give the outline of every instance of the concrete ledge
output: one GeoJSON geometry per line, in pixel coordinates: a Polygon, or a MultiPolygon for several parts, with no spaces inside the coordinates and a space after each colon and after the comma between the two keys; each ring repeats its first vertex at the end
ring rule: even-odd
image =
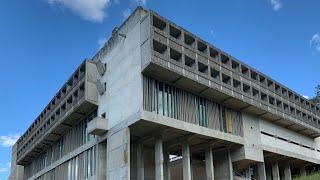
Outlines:
{"type": "Polygon", "coordinates": [[[243,137],[238,136],[226,133],[211,129],[203,127],[193,124],[167,117],[156,114],[151,112],[145,111],[144,110],[141,114],[141,119],[144,120],[155,123],[167,126],[181,130],[210,137],[235,143],[238,144],[244,144],[244,140],[243,137]]]}

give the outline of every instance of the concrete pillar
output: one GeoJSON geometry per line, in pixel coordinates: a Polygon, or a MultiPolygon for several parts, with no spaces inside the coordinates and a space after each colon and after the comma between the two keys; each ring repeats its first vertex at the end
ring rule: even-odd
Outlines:
{"type": "Polygon", "coordinates": [[[114,132],[109,131],[107,139],[107,180],[119,179],[120,180],[130,180],[130,128],[126,127],[122,129],[114,132]]]}
{"type": "Polygon", "coordinates": [[[191,180],[191,166],[190,159],[191,161],[190,154],[190,150],[189,143],[186,141],[184,141],[182,145],[182,157],[183,157],[182,161],[183,165],[183,180],[191,180]]]}
{"type": "Polygon", "coordinates": [[[164,156],[164,180],[170,180],[170,172],[169,165],[170,161],[169,156],[169,152],[166,150],[165,149],[164,156]]]}
{"type": "Polygon", "coordinates": [[[258,180],[266,180],[266,173],[265,166],[264,162],[260,162],[258,163],[257,164],[257,170],[258,176],[258,180]]]}
{"type": "Polygon", "coordinates": [[[274,162],[272,165],[272,174],[273,180],[280,180],[279,169],[278,162],[274,162]]]}
{"type": "Polygon", "coordinates": [[[222,149],[224,150],[215,151],[214,154],[214,179],[217,180],[232,180],[233,178],[233,170],[231,158],[230,151],[227,149],[222,149]]]}
{"type": "Polygon", "coordinates": [[[289,162],[288,161],[285,165],[284,170],[284,179],[287,180],[291,180],[292,179],[291,176],[291,171],[289,162]]]}
{"type": "Polygon", "coordinates": [[[144,160],[143,145],[142,143],[138,143],[137,148],[137,180],[144,180],[144,160]]]}
{"type": "Polygon", "coordinates": [[[163,146],[162,137],[158,136],[160,137],[156,137],[155,148],[155,180],[164,180],[164,168],[163,163],[164,165],[163,150],[163,146]]]}
{"type": "Polygon", "coordinates": [[[106,172],[107,166],[106,168],[107,155],[106,150],[107,152],[107,143],[105,142],[101,143],[100,142],[97,146],[97,159],[96,163],[97,171],[97,179],[106,179],[106,172]]]}
{"type": "Polygon", "coordinates": [[[306,176],[307,172],[306,174],[306,170],[304,166],[302,167],[300,167],[300,176],[306,176]]]}
{"type": "Polygon", "coordinates": [[[213,158],[212,149],[210,148],[208,148],[205,153],[205,158],[206,170],[206,174],[207,180],[214,180],[214,169],[213,158]]]}

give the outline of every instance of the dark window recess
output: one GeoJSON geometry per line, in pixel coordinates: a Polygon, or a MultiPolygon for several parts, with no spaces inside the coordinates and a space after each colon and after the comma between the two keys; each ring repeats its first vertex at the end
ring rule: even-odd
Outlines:
{"type": "Polygon", "coordinates": [[[269,104],[274,105],[275,105],[275,99],[273,97],[269,96],[269,104]]]}
{"type": "Polygon", "coordinates": [[[181,36],[181,31],[178,29],[170,25],[170,30],[169,28],[170,34],[171,36],[177,39],[179,39],[181,36]]]}
{"type": "Polygon", "coordinates": [[[246,66],[242,65],[241,68],[241,73],[244,75],[249,76],[249,70],[246,66]]]}
{"type": "Polygon", "coordinates": [[[224,74],[222,74],[222,82],[226,84],[231,85],[231,78],[228,76],[224,74]]]}
{"type": "Polygon", "coordinates": [[[279,85],[277,84],[275,84],[275,88],[276,92],[280,93],[280,89],[281,89],[279,85]]]}
{"type": "Polygon", "coordinates": [[[208,66],[200,62],[198,62],[198,70],[203,73],[207,73],[208,71],[208,66]]]}
{"type": "Polygon", "coordinates": [[[212,68],[210,69],[211,71],[211,77],[217,80],[221,79],[220,78],[220,72],[219,71],[212,68]]]}
{"type": "Polygon", "coordinates": [[[237,89],[237,90],[241,90],[241,85],[240,81],[239,81],[235,79],[233,79],[233,87],[237,89]]]}
{"type": "Polygon", "coordinates": [[[238,71],[240,66],[239,63],[233,60],[232,61],[232,69],[236,70],[237,71],[238,71]]]}
{"type": "Polygon", "coordinates": [[[228,56],[221,54],[221,62],[226,65],[229,65],[229,62],[230,60],[228,56]]]}
{"type": "Polygon", "coordinates": [[[207,45],[204,43],[200,41],[197,42],[198,50],[200,51],[204,53],[205,53],[206,49],[207,49],[207,45]]]}
{"type": "Polygon", "coordinates": [[[282,94],[285,96],[287,96],[287,90],[283,88],[282,89],[282,94]]]}
{"type": "Polygon", "coordinates": [[[189,67],[194,67],[195,61],[195,60],[187,56],[185,56],[185,65],[189,67]]]}
{"type": "Polygon", "coordinates": [[[282,109],[282,102],[280,100],[276,100],[276,104],[278,108],[282,109]]]}
{"type": "Polygon", "coordinates": [[[161,30],[164,30],[166,26],[166,22],[155,16],[153,16],[153,26],[161,30]]]}
{"type": "Polygon", "coordinates": [[[248,93],[246,94],[250,94],[250,86],[245,84],[243,84],[243,92],[248,93]]]}
{"type": "Polygon", "coordinates": [[[191,36],[187,34],[184,34],[184,41],[187,45],[192,46],[195,41],[195,39],[191,36]]]}
{"type": "Polygon", "coordinates": [[[259,80],[261,84],[265,84],[266,80],[266,78],[264,76],[260,75],[259,76],[259,80]]]}
{"type": "Polygon", "coordinates": [[[266,94],[261,92],[261,100],[266,101],[267,103],[267,99],[268,99],[266,94]]]}
{"type": "Polygon", "coordinates": [[[157,52],[161,54],[164,54],[167,48],[167,46],[159,42],[154,40],[153,43],[153,49],[157,52]]]}
{"type": "Polygon", "coordinates": [[[273,81],[272,81],[268,79],[267,82],[268,87],[273,90],[274,88],[273,83],[274,85],[273,81]]]}
{"type": "Polygon", "coordinates": [[[210,54],[210,58],[211,57],[215,59],[218,57],[219,53],[218,51],[212,48],[209,49],[210,54]]]}
{"type": "Polygon", "coordinates": [[[182,54],[179,52],[171,48],[170,49],[170,58],[178,62],[182,62],[181,61],[182,54]]]}
{"type": "Polygon", "coordinates": [[[284,110],[286,111],[290,110],[288,108],[290,107],[288,105],[284,103],[283,106],[284,110]]]}
{"type": "Polygon", "coordinates": [[[259,91],[257,89],[253,88],[252,89],[252,96],[258,98],[259,96],[259,91]]]}
{"type": "Polygon", "coordinates": [[[251,79],[256,80],[258,80],[258,74],[254,71],[251,70],[251,79]]]}
{"type": "Polygon", "coordinates": [[[295,109],[294,108],[290,106],[290,112],[291,114],[295,114],[295,109]]]}

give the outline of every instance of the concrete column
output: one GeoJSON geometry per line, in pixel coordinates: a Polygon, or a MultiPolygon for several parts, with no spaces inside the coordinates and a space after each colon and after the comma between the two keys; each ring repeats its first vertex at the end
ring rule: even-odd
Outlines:
{"type": "Polygon", "coordinates": [[[140,143],[137,146],[137,180],[144,180],[144,160],[143,145],[144,144],[140,143]]]}
{"type": "Polygon", "coordinates": [[[229,176],[230,174],[229,179],[232,180],[234,179],[233,172],[233,168],[231,156],[230,150],[228,147],[227,151],[228,153],[228,157],[229,171],[229,176]]]}
{"type": "Polygon", "coordinates": [[[170,161],[169,156],[169,152],[166,150],[165,149],[164,156],[164,180],[170,180],[170,172],[169,165],[170,161]]]}
{"type": "Polygon", "coordinates": [[[224,150],[215,151],[214,154],[214,179],[217,180],[232,180],[233,178],[233,170],[231,157],[230,152],[228,149],[222,149],[224,150]]]}
{"type": "Polygon", "coordinates": [[[164,163],[163,150],[163,146],[162,137],[156,137],[155,148],[155,180],[164,180],[164,163]]]}
{"type": "Polygon", "coordinates": [[[96,163],[97,171],[97,179],[106,179],[106,172],[107,166],[106,168],[107,155],[106,150],[107,152],[107,143],[105,142],[101,143],[100,142],[97,146],[97,159],[96,163]]]}
{"type": "Polygon", "coordinates": [[[291,176],[291,171],[289,162],[288,161],[285,165],[284,172],[284,179],[287,180],[291,180],[292,179],[291,176]]]}
{"type": "Polygon", "coordinates": [[[278,162],[274,162],[272,165],[272,174],[273,180],[280,180],[279,169],[278,162]]]}
{"type": "Polygon", "coordinates": [[[190,154],[190,149],[189,145],[187,141],[184,141],[182,145],[182,152],[183,160],[182,158],[183,168],[183,180],[191,180],[191,166],[190,159],[191,161],[190,154]]]}
{"type": "Polygon", "coordinates": [[[210,148],[208,148],[205,153],[205,158],[206,170],[206,174],[207,180],[214,180],[214,171],[213,156],[212,149],[210,148]]]}
{"type": "Polygon", "coordinates": [[[265,166],[264,162],[259,162],[257,165],[258,180],[266,180],[266,173],[265,166]]]}
{"type": "Polygon", "coordinates": [[[300,176],[306,176],[307,172],[306,174],[306,170],[304,166],[302,167],[300,167],[300,176]]]}
{"type": "Polygon", "coordinates": [[[122,180],[130,180],[130,129],[127,127],[123,128],[123,129],[113,132],[110,131],[108,134],[107,141],[107,180],[111,180],[115,179],[122,180]]]}

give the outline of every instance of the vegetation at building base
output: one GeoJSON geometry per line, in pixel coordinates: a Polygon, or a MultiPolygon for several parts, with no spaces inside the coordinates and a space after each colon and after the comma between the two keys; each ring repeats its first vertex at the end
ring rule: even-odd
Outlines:
{"type": "Polygon", "coordinates": [[[313,102],[319,107],[320,107],[320,86],[319,84],[316,88],[316,96],[310,100],[313,102]]]}
{"type": "Polygon", "coordinates": [[[316,173],[312,174],[309,174],[311,175],[296,177],[292,179],[296,180],[320,180],[320,173],[316,173]]]}

